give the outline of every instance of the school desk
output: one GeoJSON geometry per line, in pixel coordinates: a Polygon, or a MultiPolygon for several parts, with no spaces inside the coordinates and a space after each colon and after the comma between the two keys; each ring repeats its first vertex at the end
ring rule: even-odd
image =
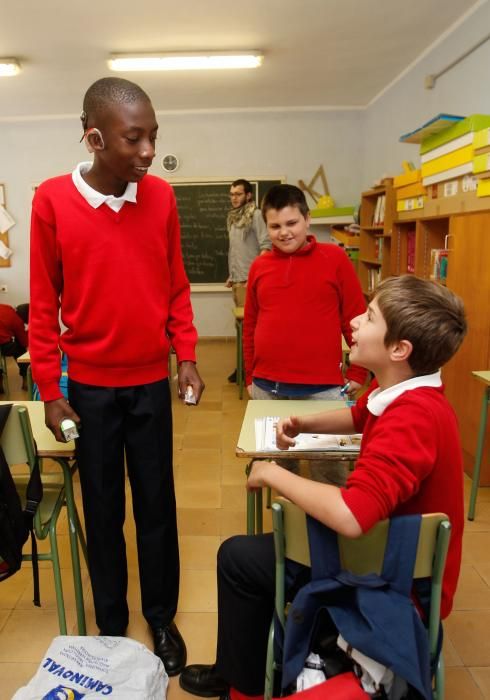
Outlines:
{"type": "MultiPolygon", "coordinates": [[[[339,462],[351,462],[356,459],[358,451],[349,452],[329,451],[310,451],[289,449],[284,451],[263,452],[256,449],[255,432],[255,419],[270,416],[287,417],[291,415],[303,415],[345,408],[346,404],[342,401],[312,400],[250,400],[247,405],[236,449],[236,456],[246,458],[250,460],[257,459],[307,460],[321,460],[322,464],[326,469],[326,473],[322,473],[321,477],[334,481],[339,481],[339,462]]],[[[254,493],[247,492],[247,534],[262,533],[262,493],[260,489],[254,493]]],[[[302,475],[310,478],[317,478],[308,470],[302,475]]]]}
{"type": "Polygon", "coordinates": [[[86,634],[83,593],[80,570],[80,560],[77,537],[77,523],[73,490],[72,475],[76,471],[75,452],[75,445],[73,441],[66,443],[58,442],[45,424],[44,403],[35,401],[16,401],[12,402],[2,401],[0,404],[6,404],[13,403],[27,408],[37,451],[38,458],[51,459],[57,462],[63,470],[67,513],[70,525],[69,532],[73,577],[77,615],[78,632],[81,636],[86,634]]]}
{"type": "Polygon", "coordinates": [[[483,394],[481,408],[480,421],[476,452],[475,457],[475,462],[473,472],[473,477],[468,514],[468,518],[471,522],[474,518],[480,476],[480,472],[486,429],[487,424],[488,406],[490,399],[490,370],[485,371],[473,371],[472,373],[475,378],[486,385],[483,394]]]}

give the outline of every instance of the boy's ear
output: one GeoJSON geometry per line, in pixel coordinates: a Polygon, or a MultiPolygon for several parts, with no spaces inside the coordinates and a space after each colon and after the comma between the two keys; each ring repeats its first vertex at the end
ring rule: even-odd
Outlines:
{"type": "Polygon", "coordinates": [[[413,349],[413,346],[411,342],[407,340],[399,340],[392,344],[391,349],[391,359],[396,362],[408,361],[413,349]]]}
{"type": "Polygon", "coordinates": [[[250,202],[251,201],[253,197],[253,193],[252,192],[248,192],[247,194],[246,192],[246,202],[250,202]]]}
{"type": "Polygon", "coordinates": [[[91,153],[97,150],[103,150],[105,147],[104,138],[103,140],[102,134],[98,128],[93,127],[88,130],[87,131],[84,136],[85,143],[88,151],[91,153]]]}

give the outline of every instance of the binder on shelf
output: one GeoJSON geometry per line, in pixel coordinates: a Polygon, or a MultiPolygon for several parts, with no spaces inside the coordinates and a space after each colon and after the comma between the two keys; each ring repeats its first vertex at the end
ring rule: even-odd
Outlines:
{"type": "Polygon", "coordinates": [[[426,196],[419,196],[421,197],[416,197],[399,200],[397,202],[397,212],[413,211],[423,209],[425,204],[426,196]]]}
{"type": "Polygon", "coordinates": [[[423,184],[426,186],[452,179],[463,175],[473,173],[473,161],[468,162],[461,165],[439,173],[434,174],[430,176],[423,178],[423,184]]]}
{"type": "Polygon", "coordinates": [[[416,169],[408,172],[403,173],[394,177],[393,184],[393,188],[398,188],[414,184],[420,182],[421,178],[421,173],[420,169],[416,169]]]}
{"type": "Polygon", "coordinates": [[[398,188],[397,187],[395,191],[397,200],[400,200],[422,196],[424,196],[427,194],[427,190],[422,183],[421,179],[419,182],[413,184],[398,188]]]}
{"type": "Polygon", "coordinates": [[[422,164],[421,170],[422,174],[422,178],[424,178],[471,162],[474,156],[473,145],[469,145],[458,149],[422,164]]]}
{"type": "Polygon", "coordinates": [[[481,155],[476,155],[473,160],[473,172],[476,173],[485,172],[490,169],[490,153],[485,153],[481,155]]]}
{"type": "MultiPolygon", "coordinates": [[[[488,178],[478,180],[477,191],[477,197],[490,197],[490,177],[488,178]]],[[[490,201],[489,204],[490,207],[490,201]]]]}
{"type": "Polygon", "coordinates": [[[476,135],[475,132],[470,132],[422,154],[420,158],[422,164],[426,163],[440,157],[467,146],[473,145],[475,149],[474,140],[476,135]]]}
{"type": "Polygon", "coordinates": [[[490,127],[490,116],[477,114],[472,115],[437,133],[435,133],[422,140],[420,150],[421,155],[426,153],[461,136],[470,132],[477,132],[483,129],[490,127]]]}
{"type": "Polygon", "coordinates": [[[438,133],[442,130],[445,130],[452,125],[461,121],[464,120],[464,117],[456,115],[441,113],[413,131],[407,133],[400,137],[399,141],[405,143],[411,143],[420,144],[422,140],[430,136],[438,133]]]}

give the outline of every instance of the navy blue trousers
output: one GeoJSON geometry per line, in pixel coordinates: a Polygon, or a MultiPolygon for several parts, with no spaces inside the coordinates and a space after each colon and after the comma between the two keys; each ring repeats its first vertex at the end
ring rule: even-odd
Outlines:
{"type": "Polygon", "coordinates": [[[133,512],[136,528],[138,561],[143,615],[152,628],[164,627],[171,622],[176,612],[179,588],[179,559],[172,457],[172,418],[169,386],[167,379],[150,384],[120,388],[110,388],[85,385],[69,379],[69,401],[81,419],[80,437],[77,441],[77,454],[82,492],[90,573],[97,624],[102,631],[109,634],[123,634],[128,623],[126,546],[123,530],[125,515],[125,455],[133,503],[133,512]]]}

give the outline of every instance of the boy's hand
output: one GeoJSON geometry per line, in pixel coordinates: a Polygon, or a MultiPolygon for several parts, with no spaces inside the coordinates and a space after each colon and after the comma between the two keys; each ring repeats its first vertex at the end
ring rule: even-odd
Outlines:
{"type": "Polygon", "coordinates": [[[191,361],[182,361],[178,367],[178,377],[179,397],[183,402],[188,386],[192,387],[192,391],[197,405],[199,402],[202,394],[204,390],[205,386],[197,370],[195,363],[191,361]]]}
{"type": "Polygon", "coordinates": [[[355,400],[358,391],[361,387],[362,385],[357,382],[352,380],[348,380],[347,385],[348,383],[348,387],[346,392],[349,399],[351,400],[355,400]]]}
{"type": "Polygon", "coordinates": [[[276,444],[279,449],[287,450],[290,447],[294,447],[296,443],[294,439],[301,431],[299,425],[299,418],[295,416],[291,416],[280,420],[279,421],[276,427],[276,444]]]}
{"type": "Polygon", "coordinates": [[[268,461],[257,459],[252,462],[246,485],[247,491],[252,492],[256,491],[268,485],[267,480],[267,474],[273,469],[279,467],[276,462],[267,460],[268,461]]]}
{"type": "Polygon", "coordinates": [[[252,396],[252,384],[248,385],[246,387],[248,394],[250,398],[254,398],[252,396]]]}
{"type": "Polygon", "coordinates": [[[60,428],[60,424],[63,419],[68,418],[74,421],[79,427],[80,423],[80,419],[77,413],[72,408],[66,399],[62,398],[44,403],[45,413],[45,424],[53,434],[57,441],[65,443],[66,442],[60,428]]]}

